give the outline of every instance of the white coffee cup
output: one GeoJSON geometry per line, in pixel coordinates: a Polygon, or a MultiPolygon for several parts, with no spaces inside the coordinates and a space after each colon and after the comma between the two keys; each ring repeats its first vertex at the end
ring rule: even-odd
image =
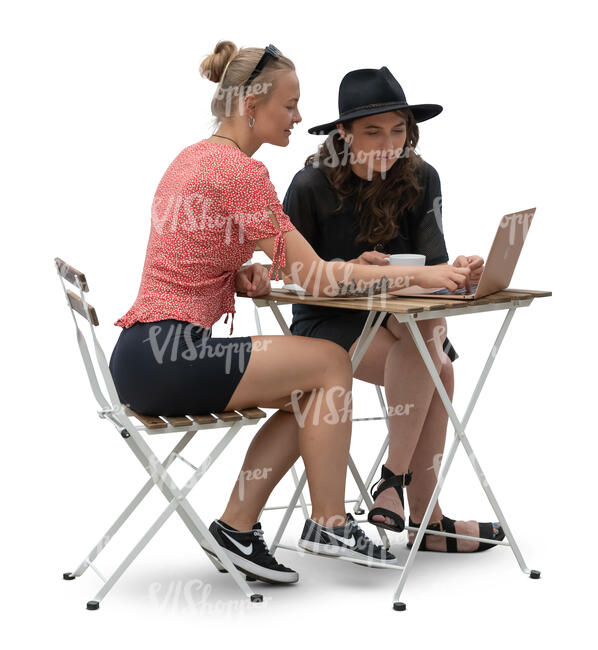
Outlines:
{"type": "Polygon", "coordinates": [[[393,254],[385,258],[385,259],[389,260],[389,264],[394,265],[407,265],[411,266],[420,265],[425,265],[426,256],[421,254],[393,254]]]}

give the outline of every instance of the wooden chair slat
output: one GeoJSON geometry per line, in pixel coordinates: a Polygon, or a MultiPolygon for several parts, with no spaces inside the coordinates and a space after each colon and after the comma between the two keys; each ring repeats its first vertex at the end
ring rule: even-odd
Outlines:
{"type": "Polygon", "coordinates": [[[217,422],[217,418],[210,414],[205,414],[201,415],[194,415],[190,416],[195,422],[201,425],[208,424],[212,424],[217,422]]]}
{"type": "Polygon", "coordinates": [[[128,415],[132,415],[137,419],[147,428],[152,430],[164,428],[168,427],[168,423],[156,416],[142,415],[131,409],[127,407],[125,410],[128,415]]]}
{"type": "Polygon", "coordinates": [[[189,426],[193,424],[193,421],[185,416],[162,416],[168,423],[175,427],[185,426],[189,426]]]}
{"type": "Polygon", "coordinates": [[[60,275],[75,286],[77,286],[75,278],[79,279],[83,291],[88,293],[89,288],[84,274],[65,262],[60,258],[56,257],[55,262],[60,275]]]}
{"type": "Polygon", "coordinates": [[[229,411],[225,412],[219,412],[221,413],[214,412],[214,415],[224,422],[234,421],[242,419],[242,416],[234,411],[229,411]]]}
{"type": "Polygon", "coordinates": [[[260,419],[268,416],[266,413],[260,409],[256,407],[256,408],[243,409],[239,409],[238,412],[242,414],[245,417],[249,419],[260,419]]]}
{"type": "MultiPolygon", "coordinates": [[[[71,290],[67,289],[66,291],[71,307],[80,314],[87,319],[87,315],[84,308],[83,303],[80,297],[73,293],[71,290]]],[[[88,303],[88,308],[90,313],[91,319],[91,323],[95,326],[99,326],[99,321],[97,315],[93,306],[88,303]]]]}

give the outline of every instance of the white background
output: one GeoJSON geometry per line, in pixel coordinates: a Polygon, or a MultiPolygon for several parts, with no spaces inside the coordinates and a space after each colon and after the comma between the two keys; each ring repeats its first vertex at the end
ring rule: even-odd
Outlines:
{"type": "MultiPolygon", "coordinates": [[[[60,643],[63,648],[136,646],[181,648],[232,641],[259,647],[404,644],[454,648],[576,644],[590,630],[595,579],[595,513],[592,474],[595,463],[595,328],[596,151],[595,33],[588,3],[366,2],[23,2],[1,11],[3,248],[6,295],[2,319],[4,379],[2,609],[11,648],[60,643]],[[98,419],[53,261],[57,255],[86,273],[100,321],[99,337],[108,355],[121,329],[111,324],[129,309],[137,293],[149,231],[151,199],[163,172],[182,148],[210,135],[209,101],[216,86],[198,75],[199,62],[222,38],[257,48],[272,42],[294,61],[301,86],[301,122],[285,150],[266,145],[254,155],[266,164],[280,197],[320,139],[307,134],[307,127],[336,118],[338,82],[350,69],[388,65],[412,103],[441,103],[443,114],[420,125],[420,154],[439,170],[443,192],[444,229],[451,262],[460,253],[486,256],[500,215],[536,205],[536,215],[511,287],[551,290],[554,295],[517,312],[467,431],[529,565],[542,571],[542,579],[534,582],[521,573],[508,547],[472,555],[419,554],[403,595],[408,611],[395,613],[390,605],[398,574],[279,551],[279,559],[300,571],[301,583],[285,589],[259,584],[266,602],[251,611],[230,579],[216,573],[178,518],[172,517],[93,613],[84,608],[102,584],[91,570],[73,582],[62,581],[62,573],[74,569],[146,478],[112,426],[98,419]]],[[[460,417],[503,317],[498,313],[449,320],[449,335],[457,350],[455,408],[460,417]]],[[[220,515],[252,433],[247,427],[189,498],[207,523],[220,515]]],[[[440,498],[446,514],[454,518],[493,520],[492,511],[461,449],[440,498]]],[[[166,505],[162,495],[152,495],[97,562],[106,576],[166,505]]],[[[353,451],[364,474],[384,436],[379,423],[354,426],[353,451]]],[[[355,417],[377,413],[374,387],[355,383],[355,417]]],[[[238,298],[234,336],[256,334],[251,303],[238,298]]],[[[214,439],[210,433],[194,442],[188,455],[200,462],[214,439]]],[[[295,542],[303,523],[297,513],[285,541],[295,542]]],[[[288,476],[277,489],[276,504],[291,496],[288,476]]],[[[262,520],[269,540],[274,533],[277,517],[268,513],[262,520]]],[[[275,321],[262,311],[264,332],[279,333],[275,321]]],[[[393,549],[404,557],[404,536],[393,536],[393,549]]],[[[229,328],[220,320],[213,332],[226,337],[229,328]]],[[[171,437],[157,449],[169,449],[176,440],[171,437]]]]}

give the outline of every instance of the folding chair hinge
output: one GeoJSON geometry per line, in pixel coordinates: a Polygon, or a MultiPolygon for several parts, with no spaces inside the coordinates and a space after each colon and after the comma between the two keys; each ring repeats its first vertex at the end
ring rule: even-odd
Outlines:
{"type": "Polygon", "coordinates": [[[128,431],[124,428],[119,431],[122,437],[126,439],[126,438],[130,437],[130,435],[128,431]]]}

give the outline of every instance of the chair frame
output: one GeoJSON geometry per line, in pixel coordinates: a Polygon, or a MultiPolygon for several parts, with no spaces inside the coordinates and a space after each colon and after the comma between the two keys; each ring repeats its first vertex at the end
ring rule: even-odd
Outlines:
{"type": "Polygon", "coordinates": [[[243,427],[255,424],[267,414],[256,407],[229,412],[173,416],[148,416],[137,413],[120,402],[106,358],[95,331],[99,321],[96,310],[87,301],[85,295],[90,289],[84,274],[57,257],[55,264],[75,326],[77,341],[93,394],[99,406],[98,416],[112,424],[150,477],[101,538],[85,556],[74,571],[63,573],[63,579],[70,580],[81,576],[90,566],[104,583],[93,599],[87,602],[87,610],[97,610],[102,600],[134,560],[175,510],[202,550],[219,571],[227,571],[244,595],[254,602],[263,602],[263,594],[255,593],[246,582],[255,580],[237,569],[187,499],[189,493],[243,427]],[[155,485],[169,502],[167,506],[107,579],[102,574],[94,563],[100,553],[155,485]],[[180,454],[200,430],[223,429],[227,430],[198,468],[180,454]],[[177,432],[184,435],[161,462],[142,434],[147,434],[149,441],[153,436],[177,432]],[[192,475],[182,487],[178,486],[167,470],[177,458],[195,470],[192,475]],[[102,391],[86,338],[79,327],[76,314],[83,317],[89,324],[95,359],[105,385],[108,397],[102,391]],[[78,288],[78,295],[66,287],[65,280],[78,288]],[[209,554],[202,546],[212,549],[217,558],[209,554]],[[132,418],[141,423],[136,425],[132,418]]]}

